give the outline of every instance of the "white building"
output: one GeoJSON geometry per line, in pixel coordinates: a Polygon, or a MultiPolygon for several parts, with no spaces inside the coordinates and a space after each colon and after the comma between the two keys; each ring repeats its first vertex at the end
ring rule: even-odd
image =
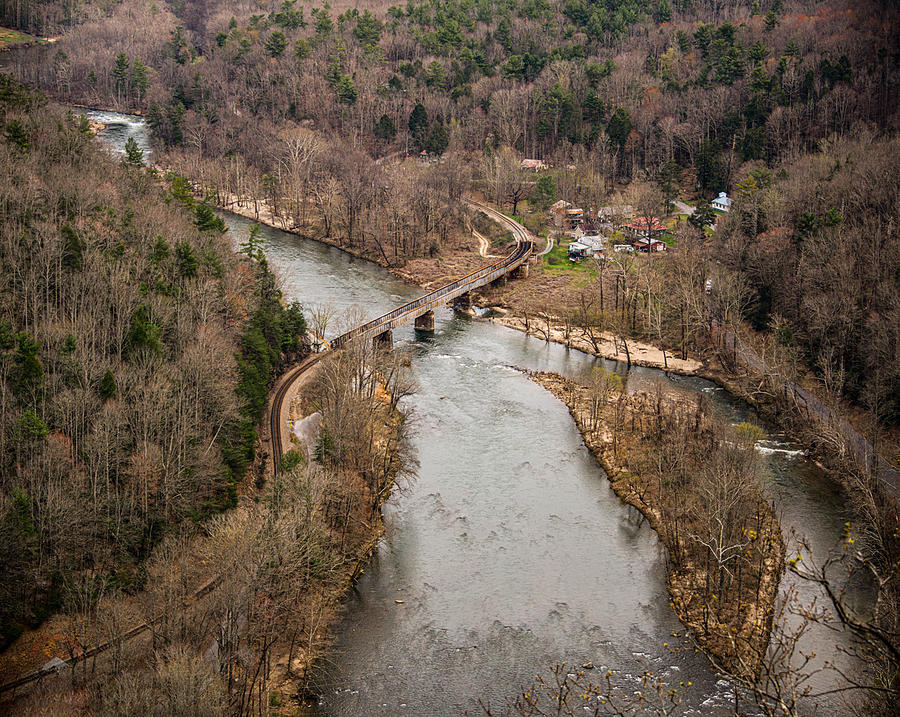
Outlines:
{"type": "Polygon", "coordinates": [[[543,161],[544,160],[527,158],[522,160],[520,166],[522,169],[536,171],[543,171],[549,169],[549,165],[543,161]]]}
{"type": "Polygon", "coordinates": [[[711,205],[714,210],[725,212],[729,212],[732,201],[725,192],[720,192],[717,198],[712,201],[711,205]]]}
{"type": "Polygon", "coordinates": [[[570,260],[574,261],[579,259],[602,254],[603,250],[602,238],[598,235],[587,235],[579,238],[568,245],[568,256],[570,260]]]}

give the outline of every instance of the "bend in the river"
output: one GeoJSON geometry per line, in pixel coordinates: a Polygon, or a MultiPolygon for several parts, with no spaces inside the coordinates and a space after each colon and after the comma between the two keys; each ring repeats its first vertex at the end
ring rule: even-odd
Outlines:
{"type": "MultiPolygon", "coordinates": [[[[716,677],[705,658],[673,633],[685,632],[670,608],[665,583],[665,554],[656,536],[637,512],[619,502],[563,405],[513,367],[553,371],[581,380],[598,364],[622,373],[630,390],[650,390],[660,382],[669,390],[705,395],[716,412],[726,421],[757,420],[749,408],[709,381],[606,361],[445,309],[437,309],[434,336],[417,336],[410,325],[396,329],[395,343],[412,354],[412,370],[422,390],[408,400],[416,418],[415,445],[421,464],[417,482],[391,499],[384,510],[387,534],[372,562],[351,595],[324,678],[320,715],[456,715],[466,708],[475,714],[479,697],[498,705],[557,661],[613,667],[627,688],[648,668],[672,683],[693,682],[686,694],[686,713],[733,714],[731,686],[716,677]]],[[[379,267],[328,246],[263,226],[261,234],[269,261],[280,273],[286,298],[310,305],[327,303],[339,311],[356,305],[375,317],[420,293],[379,267]]],[[[797,444],[771,431],[762,444],[769,490],[785,530],[806,535],[815,550],[824,553],[840,535],[845,514],[843,497],[797,444]]],[[[806,648],[834,656],[834,637],[814,631],[806,648]]],[[[253,222],[227,213],[226,221],[237,244],[253,222]]],[[[809,586],[799,585],[804,596],[812,596],[809,586]]]]}

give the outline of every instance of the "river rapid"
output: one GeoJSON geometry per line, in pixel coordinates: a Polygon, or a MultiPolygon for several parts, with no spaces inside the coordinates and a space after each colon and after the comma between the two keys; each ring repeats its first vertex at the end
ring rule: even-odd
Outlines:
{"type": "Polygon", "coordinates": [[[110,147],[115,155],[125,155],[125,145],[128,139],[134,139],[137,145],[143,152],[144,163],[148,163],[152,152],[149,139],[149,132],[144,117],[103,110],[75,110],[84,114],[89,120],[103,124],[104,128],[101,132],[103,141],[110,147]]]}
{"type": "MultiPolygon", "coordinates": [[[[408,326],[394,331],[395,347],[411,354],[411,369],[421,389],[407,401],[415,416],[414,444],[420,464],[417,480],[394,495],[383,508],[387,534],[349,598],[333,652],[320,674],[321,698],[314,715],[437,715],[480,714],[479,699],[498,708],[556,663],[578,666],[591,661],[600,670],[610,667],[626,694],[638,688],[642,671],[651,670],[673,686],[685,683],[683,714],[734,714],[732,685],[716,676],[705,657],[691,646],[668,603],[665,550],[639,513],[618,501],[563,404],[527,378],[520,369],[555,371],[579,381],[597,364],[622,373],[629,390],[652,390],[658,383],[687,395],[703,394],[724,421],[759,421],[749,407],[709,381],[602,360],[443,308],[435,312],[435,334],[422,336],[408,326]]],[[[308,306],[328,304],[338,313],[357,306],[370,319],[422,293],[379,267],[330,247],[264,226],[260,234],[270,263],[282,278],[285,297],[308,306]]],[[[768,485],[786,534],[796,529],[821,556],[839,539],[846,516],[843,496],[796,444],[770,431],[760,447],[768,485]]],[[[803,644],[823,655],[834,656],[834,637],[820,629],[803,644]]],[[[252,221],[223,213],[235,246],[245,238],[252,221]]],[[[99,135],[121,149],[127,132],[99,135]]],[[[124,116],[118,124],[143,126],[141,118],[124,116]]],[[[805,599],[815,595],[810,585],[796,586],[805,599]]],[[[796,582],[788,575],[782,584],[785,592],[796,582]]]]}

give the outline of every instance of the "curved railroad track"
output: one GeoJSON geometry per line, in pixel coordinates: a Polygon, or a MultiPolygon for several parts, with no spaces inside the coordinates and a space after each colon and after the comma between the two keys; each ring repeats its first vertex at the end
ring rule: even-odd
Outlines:
{"type": "MultiPolygon", "coordinates": [[[[373,320],[351,330],[332,340],[325,351],[312,355],[286,372],[276,386],[269,411],[269,422],[272,447],[273,471],[276,475],[283,453],[281,417],[285,400],[291,388],[299,377],[318,363],[333,350],[346,345],[352,341],[369,339],[414,319],[439,305],[443,305],[514,270],[526,262],[532,256],[533,245],[527,230],[512,219],[478,202],[467,200],[470,205],[476,207],[511,230],[516,240],[516,247],[512,252],[498,261],[426,294],[373,320]]],[[[56,673],[64,666],[70,668],[82,661],[108,650],[115,643],[108,641],[87,650],[80,655],[50,663],[13,681],[0,685],[0,693],[12,690],[56,673]]],[[[221,574],[209,580],[189,597],[186,606],[215,589],[222,578],[221,574]]],[[[158,616],[120,635],[117,641],[130,639],[148,630],[163,617],[158,616]]]]}
{"type": "Polygon", "coordinates": [[[270,410],[270,432],[272,444],[273,473],[277,475],[283,452],[283,444],[281,422],[284,401],[295,381],[331,351],[345,346],[352,341],[367,340],[385,333],[459,297],[513,271],[527,262],[532,255],[534,246],[529,233],[523,226],[499,212],[477,201],[465,200],[469,205],[482,211],[494,220],[508,228],[516,239],[516,247],[511,253],[497,261],[423,295],[383,315],[350,330],[331,340],[329,349],[310,358],[288,372],[281,380],[276,389],[270,410]]]}
{"type": "Polygon", "coordinates": [[[283,452],[283,440],[281,426],[281,417],[285,398],[296,380],[304,373],[320,361],[329,351],[325,351],[308,357],[297,366],[291,369],[282,376],[273,396],[269,419],[270,435],[272,445],[273,473],[277,475],[283,452]]]}
{"type": "MultiPolygon", "coordinates": [[[[528,230],[518,222],[500,212],[493,209],[482,203],[472,200],[466,200],[469,205],[480,210],[486,214],[491,218],[509,228],[518,242],[523,241],[534,241],[534,238],[528,230]]],[[[532,255],[539,257],[546,255],[551,251],[554,245],[553,239],[548,236],[545,247],[539,252],[536,252],[532,255]]]]}

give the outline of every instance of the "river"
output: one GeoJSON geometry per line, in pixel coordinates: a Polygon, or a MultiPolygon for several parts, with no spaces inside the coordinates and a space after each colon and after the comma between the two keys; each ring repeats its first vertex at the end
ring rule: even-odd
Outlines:
{"type": "MultiPolygon", "coordinates": [[[[627,693],[635,689],[643,670],[650,670],[675,686],[684,681],[685,714],[733,714],[733,690],[681,636],[685,631],[669,607],[665,583],[665,551],[645,520],[613,494],[601,468],[587,450],[565,406],[530,380],[519,369],[551,370],[581,380],[598,364],[622,373],[630,390],[647,390],[662,381],[669,390],[705,394],[714,410],[728,421],[756,420],[751,409],[709,381],[606,361],[444,308],[435,312],[435,334],[423,337],[407,326],[394,331],[395,347],[411,354],[411,369],[421,389],[408,401],[415,418],[414,444],[420,463],[418,478],[384,505],[386,536],[349,598],[333,652],[322,674],[318,715],[437,715],[480,714],[478,699],[500,706],[552,665],[592,663],[600,670],[610,667],[627,693]]],[[[422,293],[377,266],[318,243],[263,226],[261,235],[269,261],[282,277],[285,296],[308,306],[327,303],[339,312],[358,305],[370,319],[422,293]]],[[[820,556],[840,537],[845,514],[842,496],[798,446],[770,431],[762,444],[764,471],[784,529],[806,535],[820,556]]],[[[823,655],[834,655],[834,639],[821,630],[804,643],[823,655]]],[[[252,222],[224,213],[233,243],[241,242],[252,222]]],[[[798,585],[803,597],[815,595],[809,585],[798,585]]],[[[101,133],[101,137],[121,144],[125,140],[101,133]]],[[[785,591],[795,582],[787,576],[785,591]]]]}
{"type": "Polygon", "coordinates": [[[125,151],[125,145],[128,139],[134,139],[138,147],[142,150],[145,163],[147,163],[152,153],[149,138],[149,134],[145,119],[139,116],[103,110],[76,110],[84,113],[89,120],[103,124],[102,138],[115,154],[124,155],[125,151]]]}

